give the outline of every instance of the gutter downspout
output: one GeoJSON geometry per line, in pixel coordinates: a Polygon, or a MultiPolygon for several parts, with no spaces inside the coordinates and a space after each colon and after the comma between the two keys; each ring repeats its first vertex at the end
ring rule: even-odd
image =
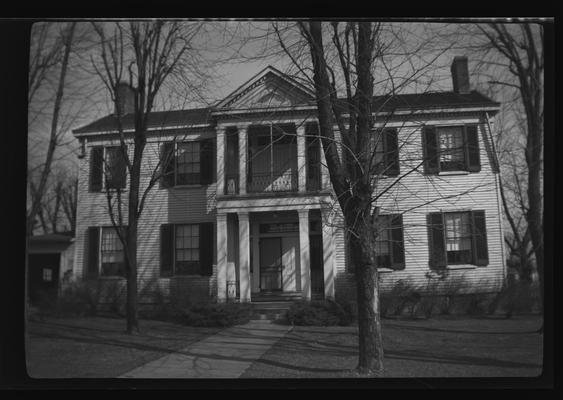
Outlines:
{"type": "Polygon", "coordinates": [[[489,116],[487,112],[485,112],[486,119],[488,130],[490,140],[493,153],[493,158],[494,166],[497,172],[495,175],[495,184],[496,190],[497,206],[499,218],[500,244],[501,244],[502,258],[503,284],[506,284],[507,276],[506,254],[505,251],[503,225],[503,214],[499,197],[501,181],[500,166],[492,134],[492,131],[489,116]]]}

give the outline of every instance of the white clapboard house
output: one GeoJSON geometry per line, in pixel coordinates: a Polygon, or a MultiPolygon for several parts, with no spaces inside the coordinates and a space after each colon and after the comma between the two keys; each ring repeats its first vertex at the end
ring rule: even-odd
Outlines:
{"type": "MultiPolygon", "coordinates": [[[[273,294],[289,299],[354,298],[354,272],[349,259],[345,236],[317,133],[315,93],[276,69],[269,66],[212,107],[155,112],[151,113],[141,179],[142,190],[154,174],[160,174],[159,181],[148,194],[139,229],[138,276],[142,302],[150,302],[151,287],[166,295],[181,294],[195,301],[259,301],[273,294]]],[[[453,90],[374,98],[376,150],[382,167],[376,192],[383,228],[377,241],[381,289],[386,290],[401,279],[422,286],[435,276],[450,280],[462,277],[473,291],[488,292],[499,290],[505,277],[501,210],[499,198],[499,172],[490,131],[500,104],[470,88],[466,57],[455,57],[452,66],[453,90]]],[[[116,115],[109,115],[73,131],[81,146],[76,232],[75,277],[105,284],[125,284],[122,248],[108,214],[106,192],[120,190],[126,199],[128,180],[120,154],[116,115]]],[[[125,112],[121,118],[125,135],[134,130],[129,87],[121,87],[125,112]]],[[[132,141],[127,150],[132,155],[132,141]]]]}

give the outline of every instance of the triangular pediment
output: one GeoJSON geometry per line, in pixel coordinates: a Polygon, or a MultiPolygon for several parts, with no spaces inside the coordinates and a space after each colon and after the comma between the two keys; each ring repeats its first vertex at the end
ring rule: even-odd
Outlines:
{"type": "Polygon", "coordinates": [[[217,105],[217,109],[236,110],[265,109],[272,108],[291,108],[306,105],[310,105],[314,100],[313,93],[290,77],[271,67],[268,67],[233,92],[217,105]]]}

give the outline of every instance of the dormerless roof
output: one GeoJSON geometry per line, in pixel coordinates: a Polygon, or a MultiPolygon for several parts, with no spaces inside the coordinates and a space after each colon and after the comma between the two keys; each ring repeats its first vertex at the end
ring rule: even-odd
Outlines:
{"type": "MultiPolygon", "coordinates": [[[[373,98],[373,112],[389,112],[401,110],[408,110],[442,108],[489,107],[498,107],[499,103],[476,91],[472,91],[469,93],[463,94],[451,92],[430,92],[419,94],[402,94],[391,96],[377,96],[373,98]]],[[[213,117],[211,113],[217,110],[213,107],[153,112],[149,115],[148,128],[153,129],[172,127],[185,127],[207,125],[213,124],[213,117]]],[[[112,113],[72,132],[76,134],[117,131],[117,117],[112,113]]],[[[124,129],[134,129],[133,114],[126,114],[122,119],[124,129]]]]}

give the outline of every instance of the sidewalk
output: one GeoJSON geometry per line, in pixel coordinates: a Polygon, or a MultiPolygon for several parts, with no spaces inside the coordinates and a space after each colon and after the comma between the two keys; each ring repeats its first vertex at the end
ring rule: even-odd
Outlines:
{"type": "Polygon", "coordinates": [[[121,378],[239,378],[249,366],[263,355],[270,347],[287,333],[292,327],[274,324],[270,321],[254,320],[246,324],[228,328],[214,335],[193,344],[179,351],[150,362],[118,377],[121,378]]]}

